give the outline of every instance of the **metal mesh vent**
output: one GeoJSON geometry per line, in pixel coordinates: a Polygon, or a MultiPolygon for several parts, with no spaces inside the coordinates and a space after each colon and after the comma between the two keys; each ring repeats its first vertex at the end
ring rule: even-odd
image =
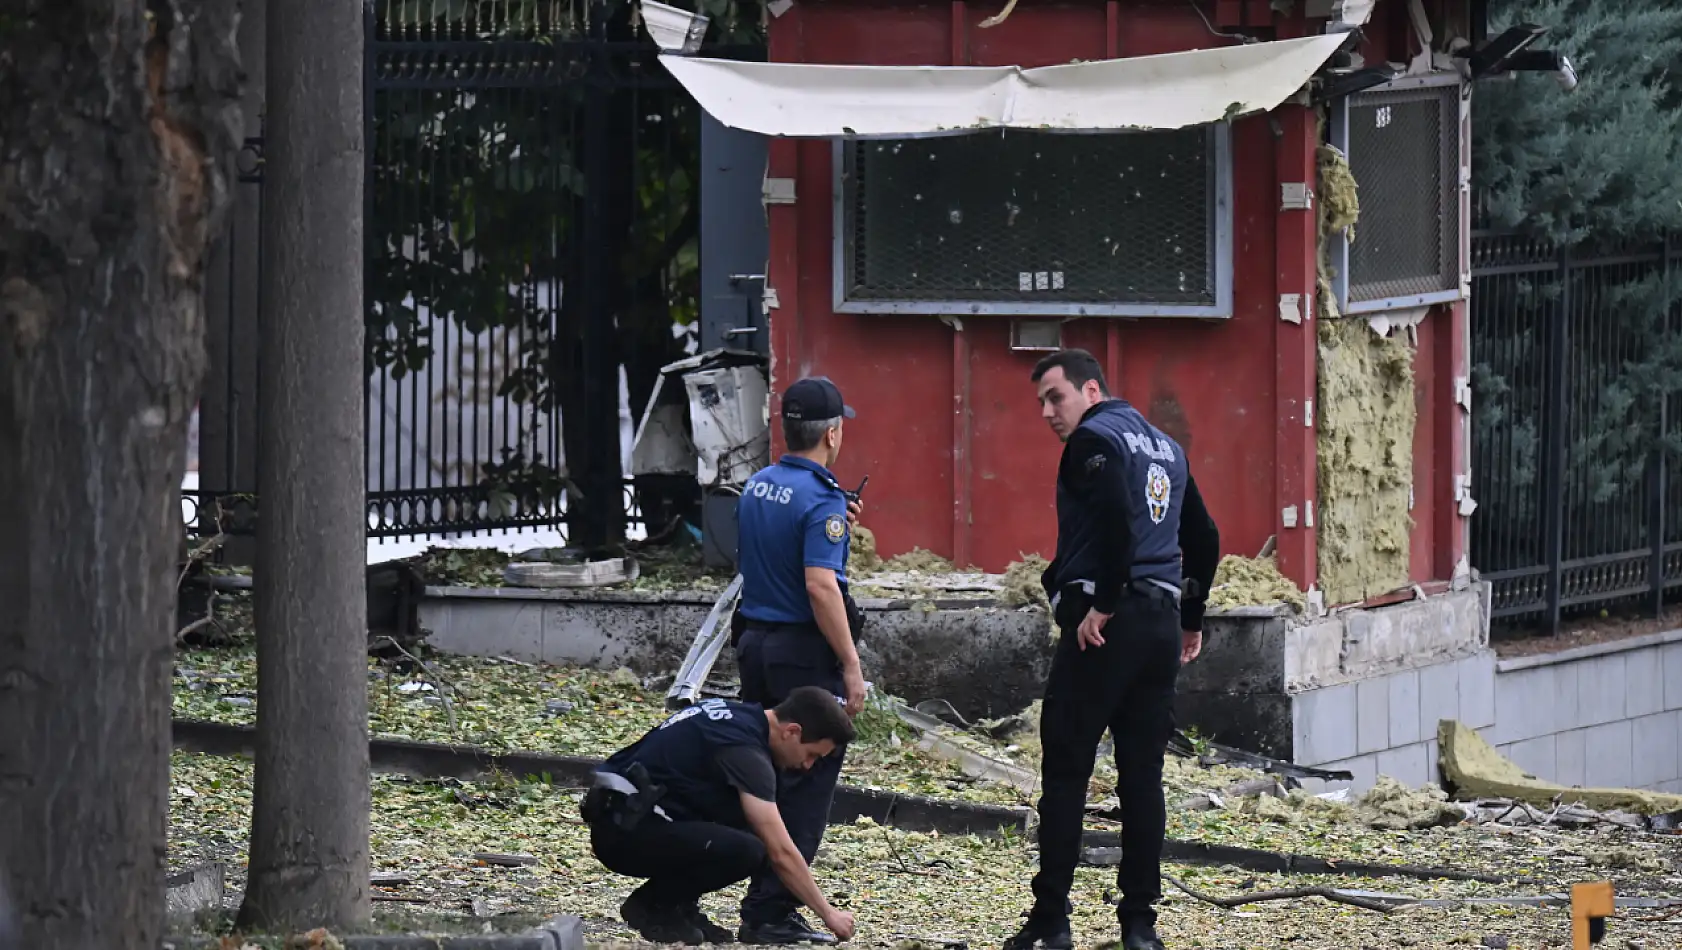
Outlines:
{"type": "Polygon", "coordinates": [[[1458,86],[1450,85],[1359,94],[1349,99],[1347,122],[1350,166],[1359,188],[1360,216],[1348,254],[1348,300],[1362,302],[1455,290],[1459,285],[1459,235],[1460,227],[1458,86]]]}
{"type": "Polygon", "coordinates": [[[1210,126],[1175,131],[1107,134],[985,133],[927,139],[875,140],[845,144],[841,201],[842,297],[859,310],[876,303],[913,302],[1210,306],[1216,304],[1217,131],[1210,126]]]}

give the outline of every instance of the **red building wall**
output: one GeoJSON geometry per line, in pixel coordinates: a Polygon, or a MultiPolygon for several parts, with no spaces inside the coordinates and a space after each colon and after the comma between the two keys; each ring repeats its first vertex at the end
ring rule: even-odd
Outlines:
{"type": "MultiPolygon", "coordinates": [[[[832,308],[832,142],[782,139],[772,141],[769,176],[796,180],[796,204],[770,206],[769,284],[778,295],[770,326],[774,393],[804,374],[829,374],[859,413],[849,425],[837,475],[849,485],[870,474],[866,518],[884,556],[919,547],[996,572],[1026,552],[1050,553],[1055,543],[1053,480],[1061,446],[1041,420],[1028,374],[1038,354],[1010,352],[1006,315],[976,315],[950,320],[924,315],[836,314],[832,308]]],[[[1064,324],[1064,344],[1089,348],[1104,361],[1113,389],[1182,443],[1223,537],[1223,553],[1254,555],[1270,535],[1278,535],[1281,567],[1303,587],[1315,580],[1312,527],[1283,528],[1280,511],[1289,504],[1302,511],[1314,493],[1314,434],[1303,417],[1314,392],[1314,327],[1279,320],[1279,293],[1313,294],[1314,212],[1279,210],[1279,181],[1312,181],[1317,131],[1309,109],[1289,106],[1233,125],[1234,314],[1224,320],[1088,318],[1064,324]]],[[[1190,5],[1041,4],[1028,0],[997,28],[977,28],[998,5],[802,2],[770,23],[772,60],[839,64],[1040,65],[1221,46],[1190,5]]],[[[1421,326],[1418,394],[1421,424],[1416,447],[1415,580],[1447,576],[1433,518],[1440,490],[1425,491],[1447,439],[1431,422],[1442,417],[1435,326],[1421,326]]],[[[1368,34],[1383,43],[1387,25],[1375,24],[1368,34]]],[[[1304,34],[1300,28],[1280,30],[1280,39],[1304,34]]]]}

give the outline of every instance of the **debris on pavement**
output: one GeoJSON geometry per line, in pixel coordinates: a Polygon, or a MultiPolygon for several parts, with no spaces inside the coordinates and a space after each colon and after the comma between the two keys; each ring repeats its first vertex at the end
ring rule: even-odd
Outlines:
{"type": "MultiPolygon", "coordinates": [[[[1351,881],[1381,877],[1398,882],[1382,891],[1413,901],[1405,913],[1370,913],[1315,900],[1252,902],[1230,911],[1173,892],[1164,900],[1160,928],[1169,946],[1334,948],[1445,946],[1433,936],[1500,933],[1527,948],[1561,932],[1560,908],[1470,902],[1513,895],[1562,893],[1589,874],[1614,877],[1625,896],[1653,898],[1682,891],[1682,839],[1615,821],[1582,822],[1562,807],[1551,825],[1489,811],[1508,807],[1488,797],[1462,804],[1390,783],[1342,802],[1292,789],[1278,774],[1172,755],[1164,767],[1174,877],[1203,893],[1224,896],[1321,887],[1366,898],[1351,881]],[[1291,821],[1250,813],[1260,801],[1290,809],[1291,821]],[[1425,879],[1399,868],[1461,875],[1425,879]],[[1450,806],[1466,819],[1448,823],[1450,806]]],[[[585,918],[593,945],[629,938],[616,909],[634,882],[603,871],[592,857],[576,810],[579,791],[531,779],[423,780],[379,773],[373,778],[373,867],[381,911],[411,909],[478,927],[522,914],[577,913],[585,918]],[[528,856],[533,863],[497,864],[477,860],[488,855],[528,856]]],[[[932,947],[995,945],[1016,927],[1034,868],[1033,834],[1013,831],[982,836],[915,833],[864,821],[830,827],[816,863],[824,890],[856,915],[871,947],[892,939],[919,940],[932,947]],[[913,920],[940,938],[904,935],[913,920]]],[[[630,669],[611,672],[421,654],[453,686],[460,733],[486,748],[601,757],[633,739],[666,715],[660,693],[649,693],[630,669]]],[[[1037,707],[1000,722],[947,722],[938,703],[906,707],[925,729],[912,726],[890,698],[873,693],[845,767],[844,781],[877,790],[1021,807],[1034,801],[1019,785],[1038,771],[1037,707]],[[981,759],[1000,766],[999,775],[965,773],[981,759]]],[[[240,887],[249,817],[250,764],[240,760],[178,753],[172,757],[170,851],[172,871],[216,860],[229,866],[230,888],[240,887]]],[[[230,694],[255,695],[255,656],[248,648],[178,653],[175,715],[250,725],[256,710],[223,701],[230,694]]],[[[370,727],[376,735],[437,742],[450,739],[445,713],[420,691],[402,693],[391,669],[370,663],[370,727]]],[[[1113,909],[1100,904],[1114,869],[1085,866],[1077,872],[1075,929],[1082,943],[1113,932],[1113,909]]],[[[1086,823],[1092,847],[1117,843],[1113,769],[1106,753],[1095,765],[1086,823]]],[[[1662,947],[1668,924],[1619,921],[1619,933],[1662,947]]],[[[716,920],[734,915],[735,890],[703,902],[716,920]]]]}
{"type": "Polygon", "coordinates": [[[1038,554],[1026,554],[1021,560],[1014,562],[1008,566],[1001,580],[1001,602],[1011,606],[1036,606],[1049,611],[1049,601],[1042,583],[1042,575],[1049,566],[1049,561],[1038,554]]]}
{"type": "Polygon", "coordinates": [[[1439,721],[1438,736],[1444,780],[1464,796],[1478,798],[1503,798],[1548,808],[1561,798],[1604,812],[1627,811],[1646,816],[1652,816],[1682,811],[1682,795],[1633,789],[1571,788],[1542,780],[1525,772],[1497,751],[1476,731],[1456,721],[1447,719],[1439,721]]]}
{"type": "Polygon", "coordinates": [[[1377,830],[1414,831],[1457,824],[1468,818],[1465,807],[1448,801],[1446,793],[1432,784],[1420,789],[1411,788],[1388,776],[1380,776],[1373,787],[1350,803],[1293,789],[1283,797],[1260,796],[1240,799],[1236,809],[1239,813],[1285,824],[1313,821],[1360,825],[1377,830]]]}
{"type": "Polygon", "coordinates": [[[849,545],[848,567],[850,573],[870,574],[880,570],[883,561],[877,552],[875,535],[871,529],[861,524],[853,528],[851,541],[849,545]]]}
{"type": "Polygon", "coordinates": [[[1194,741],[1182,730],[1176,730],[1169,742],[1169,751],[1182,757],[1195,758],[1204,766],[1229,765],[1283,776],[1287,788],[1299,787],[1300,779],[1316,779],[1326,781],[1353,781],[1353,773],[1347,770],[1303,766],[1207,740],[1194,741]]]}
{"type": "Polygon", "coordinates": [[[1300,613],[1306,609],[1306,598],[1302,591],[1280,572],[1272,555],[1255,558],[1228,555],[1219,561],[1206,606],[1211,611],[1241,607],[1288,605],[1300,613]]]}

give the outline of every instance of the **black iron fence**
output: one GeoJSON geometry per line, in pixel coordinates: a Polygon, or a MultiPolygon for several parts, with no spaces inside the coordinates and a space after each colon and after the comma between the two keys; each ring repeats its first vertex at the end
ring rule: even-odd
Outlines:
{"type": "MultiPolygon", "coordinates": [[[[625,12],[563,0],[463,3],[376,0],[366,5],[366,429],[369,536],[390,537],[565,525],[571,541],[591,546],[621,538],[642,507],[622,468],[628,440],[661,365],[682,356],[699,308],[699,109],[657,61],[655,47],[635,32],[625,12]]],[[[201,510],[236,499],[251,508],[255,465],[228,464],[226,474],[193,495],[201,510]]],[[[257,307],[229,304],[226,318],[254,336],[257,307]]],[[[243,420],[248,451],[255,452],[255,416],[243,420]]]]}
{"type": "Polygon", "coordinates": [[[1670,459],[1677,441],[1682,392],[1678,340],[1682,340],[1682,309],[1676,305],[1682,242],[1562,249],[1520,234],[1476,229],[1472,244],[1473,494],[1478,506],[1471,522],[1471,562],[1493,586],[1493,617],[1500,625],[1558,630],[1561,618],[1615,608],[1661,610],[1666,592],[1682,584],[1682,481],[1670,459]]]}

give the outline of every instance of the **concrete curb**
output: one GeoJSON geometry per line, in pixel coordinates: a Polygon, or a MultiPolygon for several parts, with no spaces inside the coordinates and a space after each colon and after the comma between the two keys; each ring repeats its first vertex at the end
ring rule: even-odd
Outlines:
{"type": "MultiPolygon", "coordinates": [[[[483,778],[495,772],[522,778],[536,778],[547,775],[550,781],[584,787],[601,759],[576,756],[555,756],[524,752],[496,753],[477,747],[374,738],[370,743],[370,760],[373,770],[425,779],[450,777],[465,781],[483,778]]],[[[923,796],[842,785],[836,789],[830,814],[830,824],[848,824],[863,816],[908,831],[937,831],[943,834],[996,834],[1005,828],[1020,834],[1027,830],[1030,809],[948,801],[923,796]]],[[[252,755],[255,744],[255,728],[203,721],[172,719],[173,745],[178,750],[231,757],[252,755]]]]}
{"type": "MultiPolygon", "coordinates": [[[[425,936],[413,935],[368,935],[338,937],[345,950],[585,950],[582,920],[576,916],[560,915],[524,934],[512,935],[425,936]]],[[[161,945],[161,950],[218,950],[222,945],[219,937],[195,937],[166,938],[161,945]]],[[[284,939],[271,937],[249,937],[248,941],[260,947],[285,946],[284,939]]]]}

